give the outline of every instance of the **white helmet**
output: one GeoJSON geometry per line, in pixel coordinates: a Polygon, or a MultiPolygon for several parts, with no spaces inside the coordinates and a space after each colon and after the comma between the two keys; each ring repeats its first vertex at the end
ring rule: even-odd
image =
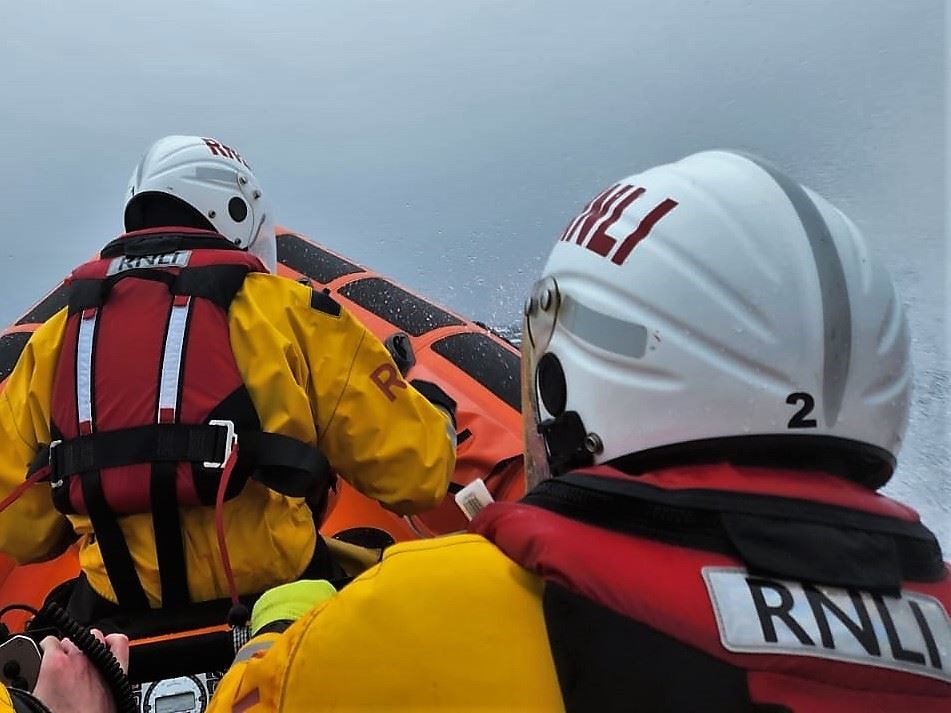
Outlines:
{"type": "MultiPolygon", "coordinates": [[[[263,192],[247,162],[232,148],[214,139],[191,136],[169,136],[156,141],[145,154],[133,172],[126,195],[125,226],[127,231],[156,226],[142,219],[146,207],[156,195],[171,196],[194,209],[209,226],[236,245],[257,255],[268,269],[274,272],[276,268],[276,248],[273,219],[263,192]]],[[[163,197],[166,208],[170,203],[163,197]]]]}
{"type": "Polygon", "coordinates": [[[640,471],[676,462],[738,460],[787,463],[799,467],[827,467],[874,488],[889,479],[907,423],[912,378],[907,324],[902,306],[883,264],[870,253],[856,226],[834,206],[757,158],[717,151],[697,154],[622,180],[599,195],[571,222],[556,245],[526,305],[523,339],[523,411],[526,421],[526,448],[533,482],[578,466],[611,461],[640,471]]]}

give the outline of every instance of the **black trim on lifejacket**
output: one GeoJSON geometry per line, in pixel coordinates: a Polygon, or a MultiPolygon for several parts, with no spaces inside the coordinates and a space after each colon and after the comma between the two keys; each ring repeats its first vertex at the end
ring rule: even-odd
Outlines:
{"type": "Polygon", "coordinates": [[[121,236],[108,243],[100,252],[101,259],[124,256],[144,256],[161,254],[178,250],[205,249],[243,251],[239,247],[217,232],[199,230],[184,232],[155,229],[121,236]]]}
{"type": "Polygon", "coordinates": [[[720,463],[724,462],[739,465],[822,471],[842,477],[872,490],[877,490],[889,480],[896,466],[895,457],[887,451],[873,445],[839,437],[779,434],[754,435],[705,439],[658,447],[618,457],[605,464],[631,475],[637,475],[675,466],[720,463]]]}
{"type": "Polygon", "coordinates": [[[746,671],[666,635],[640,622],[613,611],[552,581],[547,581],[542,598],[543,612],[553,660],[567,713],[646,711],[725,713],[777,713],[790,709],[772,704],[755,704],[751,701],[746,671]]]}
{"type": "Polygon", "coordinates": [[[828,585],[891,592],[899,591],[902,580],[929,582],[942,581],[946,575],[939,544],[933,534],[922,525],[844,507],[785,497],[701,489],[667,490],[636,481],[601,477],[580,472],[545,481],[524,497],[523,502],[598,527],[676,545],[726,554],[741,559],[750,571],[778,577],[806,580],[828,585]]]}
{"type": "Polygon", "coordinates": [[[214,265],[184,268],[177,274],[153,268],[135,268],[104,278],[82,278],[73,280],[68,302],[68,314],[72,316],[86,309],[98,308],[105,302],[116,283],[122,280],[132,278],[161,282],[167,285],[172,295],[197,297],[209,300],[221,308],[227,310],[241,286],[249,270],[248,266],[234,265],[214,265]]]}

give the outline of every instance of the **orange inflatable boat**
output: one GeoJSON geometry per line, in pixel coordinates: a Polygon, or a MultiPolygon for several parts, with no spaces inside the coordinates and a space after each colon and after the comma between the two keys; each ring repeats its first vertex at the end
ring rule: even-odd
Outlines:
{"type": "MultiPolygon", "coordinates": [[[[495,500],[518,499],[525,492],[522,455],[518,350],[484,325],[468,320],[434,304],[383,277],[295,233],[278,230],[277,247],[280,274],[329,292],[382,340],[394,342],[410,377],[436,382],[457,402],[458,454],[455,475],[444,504],[425,514],[401,520],[341,481],[333,509],[321,529],[325,536],[358,542],[369,534],[379,540],[399,540],[463,530],[467,521],[452,495],[477,478],[482,478],[495,500]]],[[[0,555],[0,608],[17,603],[40,609],[50,591],[78,575],[76,554],[73,548],[51,562],[21,566],[0,555]]],[[[61,284],[0,335],[0,382],[6,380],[34,329],[66,305],[68,289],[61,284]]],[[[29,615],[21,610],[2,612],[3,621],[13,632],[23,627],[29,615]]],[[[153,663],[129,672],[133,680],[155,681],[153,663]]],[[[143,710],[159,700],[162,692],[139,690],[143,710]]],[[[172,644],[178,636],[191,637],[203,634],[194,630],[182,634],[170,632],[156,637],[172,644]]],[[[200,686],[209,695],[215,681],[212,676],[200,686]]],[[[157,639],[153,637],[133,642],[134,646],[148,646],[157,639]]],[[[212,626],[208,631],[226,631],[223,626],[212,626]]],[[[199,695],[195,707],[181,710],[201,710],[199,695]]],[[[165,646],[163,656],[173,650],[165,646]]],[[[197,666],[206,672],[213,669],[197,666]]]]}

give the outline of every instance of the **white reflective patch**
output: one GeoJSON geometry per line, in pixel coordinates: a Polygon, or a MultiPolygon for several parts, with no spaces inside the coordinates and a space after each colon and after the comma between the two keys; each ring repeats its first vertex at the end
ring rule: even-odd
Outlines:
{"type": "Polygon", "coordinates": [[[112,260],[107,272],[108,277],[124,271],[143,268],[178,267],[184,267],[188,265],[192,251],[184,250],[157,255],[135,256],[122,256],[112,260]]]}
{"type": "Polygon", "coordinates": [[[168,328],[166,335],[161,374],[157,420],[161,422],[167,421],[174,421],[174,413],[177,407],[183,349],[190,305],[190,301],[182,305],[172,305],[168,328]],[[163,412],[171,412],[171,417],[163,420],[163,412]]]}
{"type": "Polygon", "coordinates": [[[256,643],[250,643],[241,648],[235,656],[232,666],[254,658],[258,654],[262,654],[273,646],[273,641],[263,641],[256,643]]]}
{"type": "Polygon", "coordinates": [[[930,596],[904,591],[899,598],[871,593],[754,576],[739,568],[705,567],[702,572],[712,602],[723,646],[731,652],[810,656],[903,671],[951,682],[951,621],[941,602],[930,596]]]}
{"type": "Polygon", "coordinates": [[[94,311],[88,318],[81,317],[79,323],[79,330],[77,342],[76,373],[77,400],[79,423],[87,423],[92,424],[92,391],[93,369],[93,345],[98,313],[94,311]]]}

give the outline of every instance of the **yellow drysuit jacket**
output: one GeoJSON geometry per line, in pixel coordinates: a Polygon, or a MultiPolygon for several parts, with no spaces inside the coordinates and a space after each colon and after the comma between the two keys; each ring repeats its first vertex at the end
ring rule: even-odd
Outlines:
{"type": "MultiPolygon", "coordinates": [[[[446,416],[411,387],[385,390],[370,375],[393,361],[381,343],[344,309],[337,316],[311,306],[311,288],[271,274],[249,273],[229,310],[230,339],[235,359],[265,431],[282,434],[319,447],[336,471],[357,489],[396,513],[407,514],[434,507],[444,497],[454,465],[454,434],[446,416]]],[[[240,495],[224,504],[226,537],[239,592],[258,592],[299,577],[313,555],[316,533],[311,513],[303,499],[286,497],[250,480],[240,495]]],[[[50,442],[50,404],[55,369],[68,317],[64,309],[39,328],[30,339],[0,396],[0,499],[22,482],[39,446],[50,442]]],[[[80,563],[92,586],[102,597],[116,601],[87,516],[64,516],[53,507],[48,483],[31,487],[15,504],[0,514],[0,550],[22,563],[43,560],[56,552],[71,527],[81,536],[80,563]]],[[[190,597],[200,601],[227,596],[227,586],[216,543],[213,507],[195,507],[181,510],[190,597]]],[[[160,588],[151,515],[123,516],[119,521],[151,605],[159,605],[160,588]]]]}
{"type": "Polygon", "coordinates": [[[549,644],[542,604],[543,581],[505,556],[495,545],[478,535],[468,534],[396,544],[385,551],[383,561],[299,619],[284,634],[260,634],[244,647],[217,689],[208,713],[245,713],[325,711],[562,711],[564,707],[549,644]]]}

